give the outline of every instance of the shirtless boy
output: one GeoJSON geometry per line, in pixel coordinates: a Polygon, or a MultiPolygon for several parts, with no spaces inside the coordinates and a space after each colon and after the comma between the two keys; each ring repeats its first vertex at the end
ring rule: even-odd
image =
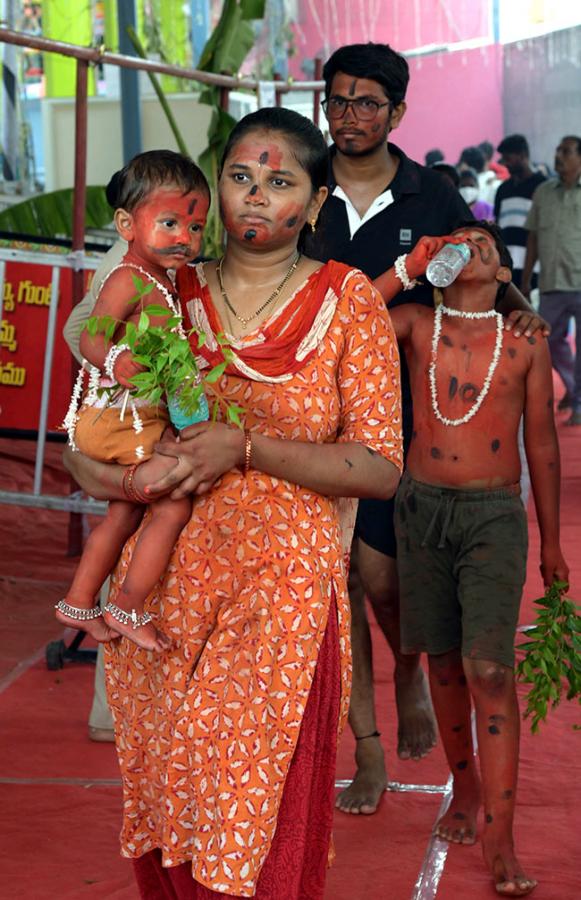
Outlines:
{"type": "MultiPolygon", "coordinates": [[[[475,222],[454,232],[451,240],[468,244],[472,259],[444,293],[444,303],[436,310],[408,303],[389,311],[409,365],[414,406],[414,431],[405,474],[396,499],[396,526],[402,611],[402,646],[405,652],[428,652],[431,691],[439,728],[454,781],[453,801],[436,826],[437,836],[455,843],[474,844],[478,809],[484,804],[483,853],[499,893],[514,897],[528,894],[536,885],[519,864],[512,844],[519,747],[519,714],[513,674],[515,633],[526,566],[527,542],[526,515],[519,496],[520,465],[517,441],[518,422],[524,412],[526,450],[541,536],[541,572],[545,586],[569,576],[559,543],[559,452],[554,424],[551,364],[546,341],[532,337],[524,341],[505,329],[494,307],[510,277],[510,257],[495,226],[475,222]],[[475,707],[480,777],[473,754],[470,717],[471,699],[475,707]]],[[[426,264],[446,239],[423,238],[405,260],[399,278],[393,268],[375,283],[389,301],[409,280],[425,272],[426,264]]]]}
{"type": "MultiPolygon", "coordinates": [[[[161,150],[139,154],[118,174],[114,221],[118,232],[129,246],[121,264],[112,269],[100,287],[93,316],[114,318],[120,323],[112,342],[103,334],[82,333],[80,347],[83,356],[92,366],[100,387],[121,386],[115,402],[109,403],[90,387],[78,414],[72,406],[67,418],[73,447],[101,462],[117,462],[128,466],[124,485],[128,501],[110,501],[106,518],[91,532],[67,597],[56,605],[56,616],[64,625],[83,628],[101,643],[120,633],[147,650],[160,651],[168,645],[168,638],[159,632],[143,603],[165,570],[175,542],[191,514],[191,499],[174,500],[165,496],[153,502],[139,494],[132,480],[136,464],[155,455],[153,449],[169,421],[165,405],[153,405],[145,401],[130,400],[126,409],[123,395],[134,388],[131,379],[142,370],[128,349],[121,350],[127,322],[137,325],[141,312],[151,306],[164,307],[173,315],[180,315],[179,303],[168,270],[177,270],[198,256],[209,204],[209,188],[201,171],[191,160],[181,154],[161,150]],[[150,503],[151,513],[138,536],[132,560],[114,600],[110,599],[102,612],[94,600],[126,542],[140,524],[146,503],[150,503]],[[136,304],[135,275],[151,290],[136,304]]],[[[163,324],[164,317],[149,315],[152,325],[163,324]]],[[[160,457],[160,475],[167,470],[166,458],[160,457]]]]}

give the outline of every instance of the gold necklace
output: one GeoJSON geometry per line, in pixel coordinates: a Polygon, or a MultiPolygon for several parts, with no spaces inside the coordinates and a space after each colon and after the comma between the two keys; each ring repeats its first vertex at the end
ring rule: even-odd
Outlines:
{"type": "Polygon", "coordinates": [[[249,323],[259,316],[272,302],[278,298],[290,278],[296,269],[301,258],[301,253],[298,252],[291,266],[278,286],[267,299],[253,314],[248,317],[244,317],[238,314],[231,302],[226,292],[223,281],[222,274],[222,264],[224,258],[220,259],[216,270],[219,287],[223,299],[228,309],[242,325],[245,330],[249,323]]]}

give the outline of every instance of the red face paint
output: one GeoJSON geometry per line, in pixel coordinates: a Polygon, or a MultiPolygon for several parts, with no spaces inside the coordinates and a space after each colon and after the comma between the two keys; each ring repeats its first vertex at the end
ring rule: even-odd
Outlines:
{"type": "Polygon", "coordinates": [[[201,242],[209,205],[209,199],[205,194],[198,192],[191,192],[185,195],[178,189],[173,187],[155,189],[134,211],[128,237],[131,258],[150,268],[167,270],[180,268],[200,254],[201,242]]]}
{"type": "Polygon", "coordinates": [[[282,134],[257,132],[247,136],[236,145],[226,160],[220,181],[220,206],[223,223],[229,236],[247,244],[259,246],[278,246],[295,240],[306,220],[312,197],[312,187],[309,176],[297,161],[294,149],[282,134]]]}

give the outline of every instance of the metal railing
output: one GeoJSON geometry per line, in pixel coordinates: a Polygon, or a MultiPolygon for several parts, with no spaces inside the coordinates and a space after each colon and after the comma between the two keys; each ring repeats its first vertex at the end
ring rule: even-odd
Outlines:
{"type": "MultiPolygon", "coordinates": [[[[285,93],[297,91],[313,93],[313,119],[318,125],[320,98],[325,83],[321,80],[322,60],[315,60],[315,81],[282,81],[276,78],[272,82],[237,76],[220,75],[110,52],[101,47],[84,47],[0,27],[0,42],[76,59],[75,124],[75,157],[73,203],[72,248],[70,254],[63,256],[0,248],[0,324],[2,320],[2,302],[6,261],[43,263],[52,267],[52,291],[45,347],[44,365],[33,488],[32,493],[0,491],[0,503],[65,510],[74,514],[88,512],[102,514],[107,504],[83,498],[78,492],[62,497],[42,494],[42,485],[57,311],[61,268],[72,268],[72,300],[74,306],[82,299],[84,292],[84,269],[96,269],[98,262],[84,255],[85,229],[88,106],[88,70],[90,65],[105,64],[175,77],[220,88],[220,105],[227,110],[230,91],[243,89],[257,92],[265,86],[272,88],[279,106],[285,93]]],[[[80,522],[69,530],[78,536],[69,541],[79,545],[80,522]]]]}

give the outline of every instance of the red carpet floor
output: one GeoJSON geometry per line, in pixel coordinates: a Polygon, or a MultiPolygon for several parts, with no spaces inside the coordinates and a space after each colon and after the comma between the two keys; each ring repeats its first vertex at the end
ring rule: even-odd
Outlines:
{"type": "MultiPolygon", "coordinates": [[[[67,517],[64,513],[0,506],[0,723],[0,898],[30,900],[92,898],[137,899],[129,864],[118,856],[121,798],[115,754],[112,745],[91,743],[87,736],[87,722],[92,696],[93,667],[69,662],[58,672],[47,671],[43,656],[45,644],[63,635],[52,614],[52,605],[63,594],[76,562],[66,557],[67,517]]],[[[335,836],[337,858],[328,878],[327,900],[424,900],[435,895],[441,900],[483,900],[496,896],[483,865],[479,848],[450,848],[436,893],[414,891],[442,799],[440,794],[388,792],[374,817],[352,817],[337,813],[335,836]]],[[[579,836],[581,829],[581,734],[571,729],[581,718],[578,708],[564,702],[534,738],[524,722],[516,838],[523,865],[541,882],[533,895],[539,900],[578,900],[581,896],[579,868],[579,836]]],[[[389,774],[391,781],[444,786],[449,773],[440,747],[420,763],[398,761],[394,751],[396,732],[390,662],[380,637],[375,633],[379,725],[388,754],[389,774]]],[[[581,598],[581,429],[560,428],[564,472],[562,526],[564,550],[571,568],[572,594],[581,598]]],[[[34,446],[25,442],[0,441],[0,488],[31,487],[34,446]]],[[[538,534],[531,510],[529,572],[520,622],[531,623],[534,614],[531,601],[542,592],[538,568],[538,534]]],[[[65,493],[66,481],[59,464],[60,448],[51,446],[45,490],[65,493]]],[[[352,777],[353,740],[347,733],[341,744],[337,778],[352,777]]]]}

